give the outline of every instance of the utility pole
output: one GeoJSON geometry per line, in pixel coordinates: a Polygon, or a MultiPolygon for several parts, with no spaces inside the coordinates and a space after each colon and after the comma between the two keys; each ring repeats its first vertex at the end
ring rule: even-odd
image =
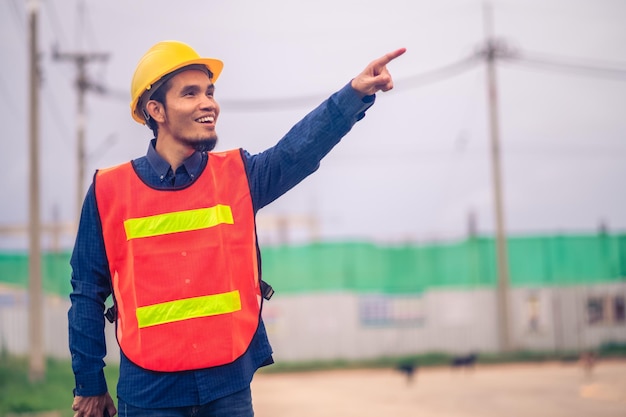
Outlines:
{"type": "Polygon", "coordinates": [[[488,98],[492,169],[495,220],[496,226],[497,289],[497,312],[498,334],[501,351],[510,351],[512,348],[509,321],[509,276],[508,257],[503,204],[501,161],[499,129],[498,104],[498,97],[496,71],[496,59],[510,57],[510,53],[504,44],[496,41],[493,36],[492,10],[489,4],[485,2],[483,6],[484,20],[485,48],[482,52],[486,61],[487,92],[488,98]]]}
{"type": "Polygon", "coordinates": [[[88,63],[95,61],[107,61],[110,54],[102,53],[70,52],[61,53],[54,47],[53,54],[53,59],[60,61],[66,60],[74,62],[77,68],[77,76],[75,84],[77,91],[77,124],[76,128],[77,140],[77,174],[76,197],[76,227],[78,227],[85,190],[85,171],[86,161],[85,138],[86,115],[85,114],[85,95],[88,90],[96,91],[101,93],[104,91],[104,87],[90,81],[87,76],[86,67],[88,63]]]}
{"type": "Polygon", "coordinates": [[[45,375],[45,368],[43,326],[41,261],[40,221],[39,146],[39,93],[40,77],[38,63],[39,55],[37,37],[39,4],[39,0],[29,0],[27,4],[29,25],[29,163],[30,167],[29,190],[29,282],[28,290],[29,338],[30,353],[29,358],[29,379],[33,382],[44,380],[45,375]]]}

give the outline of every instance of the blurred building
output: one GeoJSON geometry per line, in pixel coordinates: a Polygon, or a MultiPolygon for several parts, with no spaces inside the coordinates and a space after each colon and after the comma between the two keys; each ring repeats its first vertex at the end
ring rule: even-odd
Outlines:
{"type": "MultiPolygon", "coordinates": [[[[360,242],[281,244],[279,239],[262,248],[263,278],[277,290],[275,296],[264,304],[263,317],[278,361],[300,361],[342,359],[360,359],[416,354],[435,351],[452,353],[495,352],[499,350],[494,240],[484,237],[471,237],[463,241],[424,245],[382,245],[360,242]]],[[[626,343],[626,235],[601,233],[597,235],[524,236],[508,238],[510,271],[509,312],[509,333],[514,350],[579,351],[597,348],[606,343],[626,343]]],[[[0,345],[11,353],[25,354],[28,350],[27,313],[28,300],[25,291],[28,271],[26,254],[3,252],[0,256],[0,345]]],[[[50,356],[67,357],[67,311],[69,307],[69,253],[45,253],[42,261],[45,298],[45,350],[50,356]]],[[[109,360],[116,361],[119,356],[112,325],[107,324],[109,360]]]]}

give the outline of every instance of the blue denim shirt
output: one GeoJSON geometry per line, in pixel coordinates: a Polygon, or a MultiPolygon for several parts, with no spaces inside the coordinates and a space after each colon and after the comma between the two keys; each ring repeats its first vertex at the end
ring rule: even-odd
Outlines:
{"type": "MultiPolygon", "coordinates": [[[[86,194],[73,253],[70,262],[72,269],[69,319],[69,343],[75,380],[75,395],[84,396],[100,395],[107,391],[103,370],[106,351],[103,314],[106,300],[111,294],[110,274],[103,241],[100,218],[92,185],[86,194]]],[[[374,96],[368,96],[361,100],[348,83],[300,121],[273,147],[255,155],[243,152],[255,213],[279,197],[319,168],[320,161],[340,140],[365,113],[374,102],[374,96]]],[[[169,373],[149,371],[135,365],[121,353],[118,397],[137,407],[156,408],[201,405],[246,388],[259,367],[272,363],[272,351],[262,321],[245,355],[230,364],[201,370],[169,373]]],[[[153,139],[146,155],[133,161],[137,173],[148,185],[162,189],[175,189],[187,185],[201,174],[210,155],[199,152],[193,153],[174,173],[169,165],[155,150],[153,139]]]]}

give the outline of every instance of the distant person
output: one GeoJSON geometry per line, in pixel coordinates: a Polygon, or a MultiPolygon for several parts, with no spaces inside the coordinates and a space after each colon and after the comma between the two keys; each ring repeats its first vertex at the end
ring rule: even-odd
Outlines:
{"type": "MultiPolygon", "coordinates": [[[[255,214],[318,169],[320,161],[373,105],[376,91],[388,91],[394,86],[386,65],[406,51],[399,49],[371,62],[363,71],[299,122],[273,147],[254,156],[241,149],[211,153],[217,142],[216,124],[221,110],[213,93],[224,64],[216,59],[200,57],[190,46],[173,40],[155,44],[139,61],[131,83],[131,114],[134,120],[149,127],[154,135],[144,156],[118,166],[97,171],[86,196],[72,257],[72,290],[69,314],[69,343],[76,383],[72,408],[78,417],[100,417],[104,414],[126,416],[253,416],[250,385],[257,368],[273,363],[271,347],[260,315],[264,293],[255,226],[255,214]],[[103,372],[105,352],[104,317],[105,300],[113,294],[117,339],[121,349],[120,375],[117,388],[118,410],[109,394],[103,372]]],[[[264,62],[251,75],[263,83],[272,67],[264,62]]]]}
{"type": "Polygon", "coordinates": [[[579,359],[585,373],[585,376],[589,378],[592,376],[593,370],[596,364],[597,359],[597,355],[595,351],[591,350],[587,350],[582,352],[579,359]]]}

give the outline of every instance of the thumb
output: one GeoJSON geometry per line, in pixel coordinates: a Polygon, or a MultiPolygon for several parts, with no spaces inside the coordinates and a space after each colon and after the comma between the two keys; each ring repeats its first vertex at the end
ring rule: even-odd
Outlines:
{"type": "Polygon", "coordinates": [[[379,90],[385,92],[391,90],[393,87],[393,80],[389,72],[385,69],[382,73],[374,77],[373,83],[376,90],[379,90]]]}

